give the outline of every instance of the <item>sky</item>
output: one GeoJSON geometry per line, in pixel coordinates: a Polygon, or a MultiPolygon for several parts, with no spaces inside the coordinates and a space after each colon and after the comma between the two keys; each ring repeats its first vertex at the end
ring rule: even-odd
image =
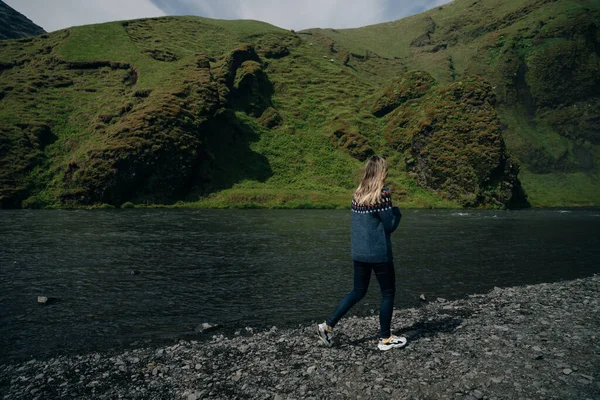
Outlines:
{"type": "Polygon", "coordinates": [[[284,0],[49,0],[4,0],[4,2],[49,32],[67,27],[118,20],[175,15],[197,15],[210,18],[223,19],[252,19],[267,22],[282,28],[300,30],[310,28],[352,28],[400,19],[450,2],[450,0],[284,0]]]}

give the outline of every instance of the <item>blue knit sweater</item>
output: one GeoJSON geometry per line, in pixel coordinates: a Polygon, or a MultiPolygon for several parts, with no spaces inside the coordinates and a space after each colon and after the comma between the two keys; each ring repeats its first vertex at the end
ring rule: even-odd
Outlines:
{"type": "Polygon", "coordinates": [[[393,206],[389,190],[384,187],[380,200],[374,205],[367,206],[358,204],[353,198],[352,205],[351,244],[352,260],[374,263],[393,261],[390,236],[395,230],[400,222],[401,216],[399,208],[393,206]]]}

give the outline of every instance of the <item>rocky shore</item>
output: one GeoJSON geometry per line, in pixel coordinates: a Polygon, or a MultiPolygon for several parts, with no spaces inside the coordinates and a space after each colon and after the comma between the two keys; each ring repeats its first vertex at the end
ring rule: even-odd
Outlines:
{"type": "Polygon", "coordinates": [[[63,398],[110,399],[199,399],[203,398],[242,399],[356,398],[371,399],[600,399],[600,275],[577,280],[510,288],[496,288],[486,294],[472,295],[458,301],[432,300],[419,308],[395,310],[392,330],[409,338],[406,348],[382,352],[377,349],[378,317],[344,319],[338,324],[336,342],[333,348],[325,348],[316,338],[314,325],[284,330],[275,328],[257,334],[248,329],[226,338],[217,331],[206,341],[182,341],[169,347],[136,349],[115,355],[96,353],[0,366],[0,399],[48,399],[63,398]]]}

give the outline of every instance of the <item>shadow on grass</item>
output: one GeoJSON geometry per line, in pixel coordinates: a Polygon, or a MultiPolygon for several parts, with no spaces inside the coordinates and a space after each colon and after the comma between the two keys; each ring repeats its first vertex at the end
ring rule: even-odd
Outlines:
{"type": "Polygon", "coordinates": [[[191,201],[196,200],[198,195],[204,196],[217,191],[227,189],[244,180],[254,180],[262,183],[274,174],[267,158],[251,149],[251,143],[258,141],[260,133],[255,128],[240,118],[231,110],[224,110],[212,119],[207,125],[207,132],[203,138],[205,150],[208,154],[208,161],[198,166],[200,171],[205,172],[196,175],[196,180],[188,194],[186,200],[191,201]]]}

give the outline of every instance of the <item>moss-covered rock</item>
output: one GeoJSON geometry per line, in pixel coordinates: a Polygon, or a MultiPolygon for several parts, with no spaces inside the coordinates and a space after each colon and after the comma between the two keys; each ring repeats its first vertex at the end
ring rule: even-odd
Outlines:
{"type": "Polygon", "coordinates": [[[405,155],[407,170],[414,175],[421,186],[437,191],[446,197],[460,202],[463,206],[514,207],[527,205],[527,201],[517,177],[519,167],[509,154],[502,138],[499,120],[493,106],[495,100],[490,84],[478,77],[470,77],[443,87],[435,88],[432,92],[418,100],[420,112],[412,112],[409,106],[400,108],[390,115],[386,136],[390,144],[405,155]]]}
{"type": "MultiPolygon", "coordinates": [[[[163,73],[168,84],[145,88],[138,86],[139,66],[132,63],[101,60],[62,60],[44,51],[49,45],[65,39],[59,32],[46,39],[28,42],[25,52],[20,44],[1,46],[8,49],[0,87],[5,96],[1,101],[13,107],[11,112],[0,113],[0,207],[90,206],[96,204],[109,204],[118,206],[127,202],[144,203],[168,203],[185,198],[190,192],[203,193],[212,188],[226,186],[248,177],[264,179],[270,172],[267,162],[249,149],[248,142],[255,137],[233,112],[222,112],[228,107],[242,110],[258,118],[269,105],[272,87],[252,46],[241,45],[228,52],[218,61],[201,53],[187,54],[185,62],[171,63],[163,73]],[[37,111],[35,96],[46,99],[54,114],[61,115],[60,119],[41,108],[37,111]],[[23,90],[26,86],[17,77],[26,75],[34,94],[23,90]],[[74,111],[80,102],[85,107],[82,112],[74,111]],[[242,158],[252,165],[243,164],[242,158]],[[17,83],[9,86],[11,79],[17,83]]],[[[277,124],[276,111],[267,124],[277,124]]]]}
{"type": "Polygon", "coordinates": [[[434,78],[428,73],[424,71],[409,71],[394,80],[383,89],[383,93],[376,99],[371,112],[378,117],[382,117],[407,101],[413,99],[423,96],[430,88],[436,84],[434,78]]]}
{"type": "Polygon", "coordinates": [[[224,83],[227,87],[232,88],[236,79],[237,71],[245,61],[252,61],[260,63],[261,61],[254,48],[251,44],[245,44],[234,49],[220,60],[215,74],[223,84],[224,83]]]}
{"type": "Polygon", "coordinates": [[[252,45],[246,44],[233,49],[218,62],[215,73],[215,77],[222,86],[220,89],[220,98],[223,104],[245,112],[256,117],[260,117],[265,110],[271,105],[271,98],[274,92],[274,88],[262,66],[262,62],[252,45]]]}
{"type": "Polygon", "coordinates": [[[263,113],[260,117],[258,121],[261,125],[266,127],[270,129],[274,128],[278,126],[283,122],[280,114],[276,109],[272,107],[268,107],[263,113]]]}
{"type": "Polygon", "coordinates": [[[244,61],[237,70],[232,89],[229,96],[234,107],[254,116],[259,117],[271,104],[271,100],[274,90],[273,86],[259,63],[255,61],[244,61]]]}
{"type": "Polygon", "coordinates": [[[174,79],[181,86],[176,85],[169,91],[152,91],[144,102],[135,105],[129,104],[111,119],[113,123],[99,128],[95,134],[111,139],[97,142],[85,152],[57,170],[56,175],[60,177],[51,183],[58,195],[57,201],[64,205],[93,204],[104,203],[118,206],[128,201],[167,202],[171,199],[181,197],[189,190],[191,181],[195,179],[208,156],[202,144],[202,136],[208,134],[204,125],[221,106],[219,95],[219,84],[213,80],[209,64],[204,56],[199,55],[188,65],[184,66],[174,79]]]}

